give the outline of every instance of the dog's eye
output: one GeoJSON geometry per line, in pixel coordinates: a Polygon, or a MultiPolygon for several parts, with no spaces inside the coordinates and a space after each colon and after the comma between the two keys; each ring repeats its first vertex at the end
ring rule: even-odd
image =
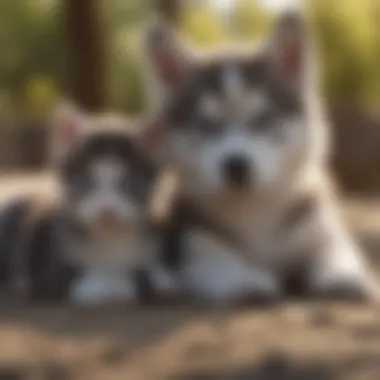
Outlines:
{"type": "Polygon", "coordinates": [[[200,134],[205,135],[209,135],[211,136],[217,133],[221,130],[221,126],[222,124],[219,118],[212,118],[200,113],[195,116],[192,121],[191,125],[193,125],[200,134]]]}
{"type": "Polygon", "coordinates": [[[274,112],[273,111],[269,109],[265,109],[258,114],[253,118],[252,123],[253,128],[259,130],[268,128],[275,124],[276,120],[276,117],[274,112]]]}
{"type": "Polygon", "coordinates": [[[202,117],[200,117],[198,123],[200,130],[203,134],[212,135],[216,134],[220,131],[221,127],[221,124],[219,120],[202,117]]]}

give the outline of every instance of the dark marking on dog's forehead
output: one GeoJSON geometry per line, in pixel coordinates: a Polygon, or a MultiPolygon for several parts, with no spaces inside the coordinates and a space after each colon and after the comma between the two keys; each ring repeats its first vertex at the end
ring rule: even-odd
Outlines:
{"type": "Polygon", "coordinates": [[[202,90],[222,95],[225,91],[225,82],[227,71],[235,71],[244,81],[247,88],[260,85],[265,82],[268,76],[268,67],[264,55],[258,55],[249,57],[227,56],[222,58],[210,60],[197,65],[193,69],[189,82],[191,87],[195,89],[202,90]]]}
{"type": "Polygon", "coordinates": [[[242,95],[247,94],[254,91],[258,91],[268,97],[274,107],[284,113],[292,113],[301,111],[301,98],[286,86],[278,81],[273,73],[272,67],[266,54],[262,52],[259,54],[241,57],[237,56],[229,56],[196,65],[192,68],[183,84],[169,101],[164,111],[164,117],[168,123],[179,124],[189,119],[197,110],[203,95],[207,94],[216,96],[222,100],[226,98],[227,93],[226,86],[226,80],[229,74],[235,75],[240,82],[242,95]]]}

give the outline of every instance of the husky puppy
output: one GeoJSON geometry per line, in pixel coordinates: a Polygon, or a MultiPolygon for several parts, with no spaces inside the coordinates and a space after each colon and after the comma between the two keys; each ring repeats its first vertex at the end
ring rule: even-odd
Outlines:
{"type": "MultiPolygon", "coordinates": [[[[183,256],[180,266],[182,286],[195,297],[222,303],[234,302],[246,297],[276,298],[285,292],[287,280],[297,273],[303,277],[303,290],[309,295],[370,298],[378,295],[377,287],[359,250],[348,233],[338,212],[335,197],[326,175],[326,163],[328,155],[328,129],[317,87],[315,61],[304,23],[300,15],[288,12],[281,15],[268,41],[260,47],[226,54],[218,53],[205,58],[191,52],[180,39],[178,34],[167,19],[159,16],[146,35],[145,43],[150,73],[156,84],[159,96],[155,99],[160,119],[146,132],[146,144],[157,153],[157,157],[175,167],[179,176],[183,195],[196,203],[203,212],[229,230],[245,244],[249,265],[238,248],[232,249],[202,230],[177,228],[177,247],[183,256]]],[[[172,250],[174,256],[180,253],[172,250]]]]}
{"type": "Polygon", "coordinates": [[[149,229],[146,210],[156,170],[139,151],[133,142],[131,131],[126,131],[128,124],[101,117],[91,118],[70,105],[62,105],[54,115],[52,150],[60,193],[57,200],[51,202],[22,199],[15,201],[5,210],[3,218],[8,219],[2,230],[4,235],[2,253],[5,282],[16,281],[17,288],[23,287],[33,299],[57,299],[68,298],[70,302],[82,306],[94,306],[111,302],[136,302],[140,297],[152,295],[155,285],[166,281],[165,274],[159,270],[154,257],[154,235],[149,229]]]}

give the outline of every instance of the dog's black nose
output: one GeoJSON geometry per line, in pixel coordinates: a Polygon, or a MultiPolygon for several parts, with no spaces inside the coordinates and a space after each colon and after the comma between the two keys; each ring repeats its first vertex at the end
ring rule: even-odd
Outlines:
{"type": "Polygon", "coordinates": [[[250,181],[250,165],[247,159],[243,156],[233,156],[225,160],[223,165],[223,169],[225,180],[228,185],[236,187],[243,187],[248,185],[250,181]]]}

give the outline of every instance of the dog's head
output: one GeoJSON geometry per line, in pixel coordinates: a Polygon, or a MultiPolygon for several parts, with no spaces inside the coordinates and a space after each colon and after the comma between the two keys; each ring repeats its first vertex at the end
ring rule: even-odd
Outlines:
{"type": "Polygon", "coordinates": [[[137,149],[130,134],[126,131],[128,124],[125,120],[124,130],[117,128],[112,118],[92,117],[86,115],[73,106],[65,104],[58,107],[54,116],[53,152],[63,191],[63,197],[67,211],[88,229],[97,232],[121,232],[134,227],[140,220],[147,199],[150,183],[153,177],[153,169],[142,154],[137,149]]]}
{"type": "Polygon", "coordinates": [[[306,111],[306,88],[308,60],[305,25],[299,15],[288,14],[281,17],[266,44],[250,51],[220,54],[203,59],[196,58],[184,47],[173,27],[166,22],[158,22],[146,35],[147,54],[153,75],[161,93],[160,103],[161,121],[147,133],[147,141],[161,146],[182,173],[186,190],[199,195],[264,193],[294,179],[307,159],[312,137],[306,111]],[[161,132],[153,131],[161,126],[161,132]]]}

